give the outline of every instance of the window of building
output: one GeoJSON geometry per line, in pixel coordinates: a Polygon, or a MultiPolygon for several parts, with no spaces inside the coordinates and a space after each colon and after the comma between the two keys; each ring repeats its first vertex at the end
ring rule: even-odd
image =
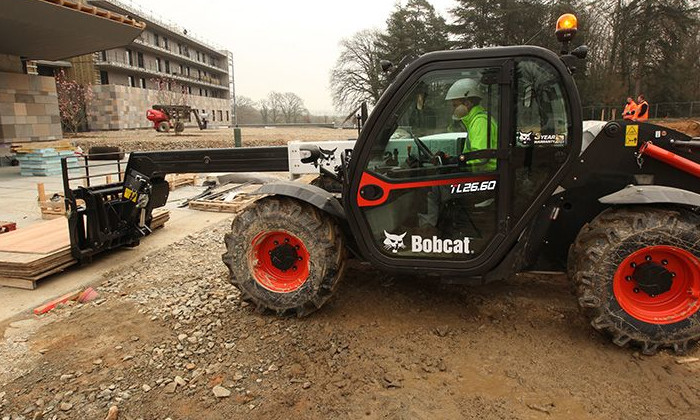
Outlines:
{"type": "Polygon", "coordinates": [[[200,61],[201,57],[201,55],[199,51],[196,52],[197,61],[200,61]]]}
{"type": "Polygon", "coordinates": [[[131,66],[133,66],[133,55],[132,51],[127,49],[126,51],[127,63],[131,66]]]}
{"type": "Polygon", "coordinates": [[[100,52],[100,57],[102,61],[107,61],[107,52],[104,50],[100,52]]]}
{"type": "Polygon", "coordinates": [[[144,58],[143,53],[139,52],[137,55],[137,61],[138,67],[143,68],[144,68],[144,58]]]}
{"type": "Polygon", "coordinates": [[[158,34],[156,33],[154,33],[154,43],[156,46],[160,46],[160,39],[158,34]]]}
{"type": "Polygon", "coordinates": [[[193,87],[189,86],[187,88],[188,95],[189,93],[191,96],[192,92],[192,88],[193,87]]]}
{"type": "Polygon", "coordinates": [[[140,87],[145,89],[146,87],[146,82],[145,78],[140,78],[140,87]]]}
{"type": "Polygon", "coordinates": [[[170,64],[169,60],[165,60],[165,71],[166,73],[170,73],[170,64]]]}
{"type": "Polygon", "coordinates": [[[202,96],[203,95],[203,91],[202,88],[199,88],[199,96],[202,96]]]}
{"type": "Polygon", "coordinates": [[[198,73],[198,80],[201,80],[202,76],[201,70],[198,69],[197,71],[198,73]]]}
{"type": "Polygon", "coordinates": [[[163,37],[163,46],[165,49],[169,49],[169,42],[167,38],[163,37]]]}
{"type": "Polygon", "coordinates": [[[183,53],[183,47],[181,43],[178,43],[178,53],[181,54],[183,53]]]}
{"type": "Polygon", "coordinates": [[[100,71],[100,83],[104,85],[108,84],[109,83],[108,72],[104,71],[100,71]]]}
{"type": "Polygon", "coordinates": [[[167,82],[167,90],[170,91],[172,90],[172,87],[171,82],[167,82]]]}
{"type": "Polygon", "coordinates": [[[209,92],[208,89],[205,89],[205,97],[208,97],[209,96],[209,92]]]}
{"type": "Polygon", "coordinates": [[[230,121],[230,115],[228,109],[226,112],[226,121],[230,121]]]}
{"type": "Polygon", "coordinates": [[[184,74],[184,67],[181,63],[179,66],[179,72],[180,74],[184,74]]]}
{"type": "Polygon", "coordinates": [[[218,110],[218,114],[220,122],[221,121],[223,121],[223,112],[222,110],[218,110]]]}
{"type": "Polygon", "coordinates": [[[135,79],[134,76],[128,76],[128,85],[131,87],[136,87],[135,79]]]}
{"type": "Polygon", "coordinates": [[[212,121],[216,121],[216,111],[214,110],[213,109],[211,114],[212,118],[212,121]]]}
{"type": "Polygon", "coordinates": [[[161,60],[160,58],[156,58],[156,71],[160,72],[162,71],[161,66],[161,60]]]}
{"type": "Polygon", "coordinates": [[[188,77],[192,74],[189,73],[191,73],[190,68],[188,65],[186,68],[186,73],[188,77]]]}

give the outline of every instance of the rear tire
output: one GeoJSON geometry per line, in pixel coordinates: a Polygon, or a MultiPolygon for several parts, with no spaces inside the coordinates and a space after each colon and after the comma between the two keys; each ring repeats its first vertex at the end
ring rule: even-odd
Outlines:
{"type": "Polygon", "coordinates": [[[240,290],[243,300],[253,303],[260,311],[271,310],[280,315],[291,315],[304,316],[318,309],[330,298],[342,276],[345,264],[344,238],[336,223],[331,217],[312,206],[294,199],[274,196],[264,198],[251,205],[234,219],[231,232],[224,235],[227,251],[221,256],[230,273],[230,282],[240,290]]]}
{"type": "Polygon", "coordinates": [[[170,125],[168,121],[160,121],[162,122],[158,123],[156,130],[159,132],[163,132],[165,133],[169,132],[170,128],[170,125]]]}
{"type": "Polygon", "coordinates": [[[594,328],[612,337],[612,341],[619,346],[630,344],[641,347],[644,354],[653,354],[660,348],[671,347],[679,354],[686,353],[689,344],[700,338],[700,239],[700,215],[685,209],[675,209],[647,207],[608,209],[582,228],[570,251],[569,262],[569,273],[574,283],[580,306],[594,328]],[[665,285],[661,289],[653,290],[660,284],[665,285]],[[645,286],[644,281],[654,284],[645,286]]]}
{"type": "Polygon", "coordinates": [[[176,133],[180,133],[184,131],[185,127],[185,124],[182,122],[177,121],[175,125],[175,131],[176,133]]]}

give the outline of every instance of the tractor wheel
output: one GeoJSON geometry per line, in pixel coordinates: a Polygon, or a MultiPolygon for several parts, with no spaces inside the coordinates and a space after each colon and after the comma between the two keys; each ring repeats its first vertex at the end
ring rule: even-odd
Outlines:
{"type": "Polygon", "coordinates": [[[178,121],[175,125],[175,131],[176,133],[180,133],[184,131],[185,127],[185,125],[183,122],[178,121]]]}
{"type": "Polygon", "coordinates": [[[158,123],[156,130],[159,132],[165,132],[165,133],[169,132],[170,128],[170,123],[167,121],[160,121],[162,122],[158,123]]]}
{"type": "Polygon", "coordinates": [[[614,343],[622,347],[628,343],[641,347],[644,354],[653,354],[660,348],[671,347],[679,354],[685,353],[690,342],[700,339],[700,215],[689,210],[649,207],[637,207],[622,209],[607,209],[582,229],[571,248],[570,262],[575,263],[575,270],[570,270],[580,305],[594,328],[611,336],[614,343]]]}
{"type": "Polygon", "coordinates": [[[333,293],[343,273],[345,264],[345,253],[344,240],[340,229],[332,218],[311,205],[290,198],[268,197],[255,202],[234,219],[231,232],[224,235],[227,251],[221,256],[230,273],[230,282],[240,290],[244,300],[253,303],[260,311],[271,310],[280,315],[293,314],[302,317],[320,308],[333,293]]]}

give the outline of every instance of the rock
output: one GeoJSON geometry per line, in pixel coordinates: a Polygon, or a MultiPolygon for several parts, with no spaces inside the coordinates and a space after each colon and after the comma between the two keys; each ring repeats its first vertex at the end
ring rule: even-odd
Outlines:
{"type": "Polygon", "coordinates": [[[185,366],[187,370],[194,370],[196,367],[197,366],[193,363],[187,363],[189,364],[185,364],[187,365],[185,366]]]}
{"type": "Polygon", "coordinates": [[[181,342],[188,338],[188,335],[183,333],[181,334],[179,334],[177,338],[179,342],[180,341],[181,342]]]}
{"type": "Polygon", "coordinates": [[[127,355],[122,358],[122,361],[127,361],[133,359],[133,356],[131,355],[127,355]]]}
{"type": "Polygon", "coordinates": [[[303,389],[309,389],[311,386],[312,385],[311,382],[307,381],[303,383],[302,386],[303,389]]]}
{"type": "Polygon", "coordinates": [[[141,387],[144,392],[149,392],[152,388],[147,384],[143,384],[145,385],[141,385],[143,386],[141,387]]]}
{"type": "Polygon", "coordinates": [[[137,336],[133,336],[132,335],[131,340],[135,342],[138,341],[139,341],[139,337],[137,336]]]}
{"type": "Polygon", "coordinates": [[[175,383],[180,386],[185,386],[186,384],[185,380],[180,376],[176,376],[174,380],[175,383]]]}
{"type": "Polygon", "coordinates": [[[694,363],[700,361],[700,358],[696,357],[686,357],[682,358],[677,358],[675,361],[675,363],[680,364],[685,364],[694,363]]]}
{"type": "Polygon", "coordinates": [[[102,364],[103,362],[104,361],[100,358],[93,360],[93,364],[98,365],[102,364]]]}
{"type": "Polygon", "coordinates": [[[70,374],[64,374],[60,376],[60,380],[62,381],[66,381],[70,380],[74,378],[74,375],[70,374]]]}
{"type": "Polygon", "coordinates": [[[225,398],[230,396],[231,395],[231,391],[222,386],[218,385],[217,385],[212,390],[214,394],[217,398],[225,398]]]}
{"type": "Polygon", "coordinates": [[[176,389],[178,384],[175,382],[169,382],[164,388],[164,392],[171,394],[175,392],[176,389]]]}
{"type": "Polygon", "coordinates": [[[104,420],[117,420],[118,418],[119,411],[117,406],[111,406],[108,411],[108,413],[104,420]]]}
{"type": "Polygon", "coordinates": [[[62,402],[61,404],[60,402],[59,409],[62,411],[68,411],[74,406],[70,403],[62,402]]]}

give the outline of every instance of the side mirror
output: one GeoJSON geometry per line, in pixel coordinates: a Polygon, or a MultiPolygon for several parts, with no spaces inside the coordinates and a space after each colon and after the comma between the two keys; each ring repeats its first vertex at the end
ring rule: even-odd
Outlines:
{"type": "Polygon", "coordinates": [[[587,56],[588,51],[588,47],[585,45],[581,45],[577,47],[572,51],[571,50],[571,54],[579,59],[585,59],[587,56]]]}

